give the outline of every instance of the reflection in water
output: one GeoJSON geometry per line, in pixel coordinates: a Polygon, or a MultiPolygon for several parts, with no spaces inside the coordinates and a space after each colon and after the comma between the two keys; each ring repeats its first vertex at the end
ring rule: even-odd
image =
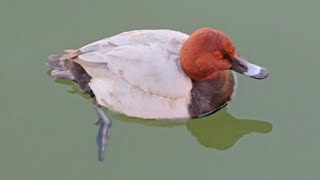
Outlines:
{"type": "MultiPolygon", "coordinates": [[[[233,146],[243,135],[248,134],[252,132],[261,133],[267,133],[272,130],[272,126],[270,123],[256,120],[238,119],[232,116],[227,112],[227,108],[224,108],[212,115],[203,118],[195,119],[187,121],[178,121],[174,122],[170,121],[160,121],[143,119],[125,116],[125,115],[109,112],[108,113],[112,119],[116,119],[125,122],[142,124],[148,126],[161,127],[165,127],[186,126],[189,131],[198,141],[202,145],[206,147],[213,148],[220,150],[225,150],[233,146]]],[[[80,94],[84,98],[89,100],[90,96],[82,93],[80,89],[72,81],[66,80],[56,80],[57,83],[72,86],[72,90],[67,92],[74,94],[80,94]]]]}
{"type": "Polygon", "coordinates": [[[202,145],[206,147],[213,148],[220,150],[225,150],[229,148],[235,144],[243,135],[248,134],[252,132],[261,133],[267,133],[272,130],[272,126],[270,123],[256,120],[238,119],[232,116],[227,112],[227,108],[224,108],[212,115],[203,118],[190,120],[186,122],[177,122],[161,121],[141,119],[139,118],[128,117],[124,115],[109,113],[113,118],[123,121],[131,123],[137,123],[149,126],[163,127],[186,126],[189,131],[198,141],[202,145]]]}
{"type": "Polygon", "coordinates": [[[83,93],[79,86],[77,84],[70,80],[60,79],[56,79],[55,82],[59,84],[67,85],[72,87],[72,90],[67,91],[68,93],[73,94],[77,94],[81,96],[86,99],[90,99],[90,95],[83,93]]]}
{"type": "Polygon", "coordinates": [[[226,108],[221,109],[221,110],[210,116],[199,119],[195,119],[187,122],[187,128],[191,133],[198,141],[202,145],[206,147],[215,148],[215,149],[224,150],[229,148],[235,144],[243,135],[253,132],[260,133],[267,133],[272,130],[272,126],[270,123],[256,120],[238,119],[232,116],[227,112],[226,108]]]}

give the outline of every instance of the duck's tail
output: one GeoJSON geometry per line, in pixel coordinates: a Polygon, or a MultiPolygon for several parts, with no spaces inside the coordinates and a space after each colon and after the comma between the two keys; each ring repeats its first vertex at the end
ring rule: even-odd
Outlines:
{"type": "Polygon", "coordinates": [[[50,71],[50,75],[56,79],[62,79],[75,80],[75,78],[74,76],[69,69],[68,64],[67,66],[66,60],[63,60],[63,55],[52,55],[48,57],[48,66],[53,69],[50,71]]]}
{"type": "Polygon", "coordinates": [[[58,79],[64,79],[71,80],[78,84],[81,89],[86,93],[90,94],[93,98],[94,95],[89,86],[89,83],[91,79],[91,76],[78,64],[72,61],[79,55],[80,51],[76,50],[66,50],[64,55],[52,55],[48,57],[48,66],[53,69],[50,72],[50,74],[53,78],[58,79]]]}

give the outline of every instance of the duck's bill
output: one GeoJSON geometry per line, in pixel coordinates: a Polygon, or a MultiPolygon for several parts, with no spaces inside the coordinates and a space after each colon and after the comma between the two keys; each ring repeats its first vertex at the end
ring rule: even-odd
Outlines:
{"type": "Polygon", "coordinates": [[[245,59],[239,56],[235,56],[237,57],[233,57],[232,62],[232,66],[230,69],[237,72],[250,77],[257,79],[264,79],[268,76],[268,72],[266,69],[266,68],[253,64],[249,62],[245,59]]]}

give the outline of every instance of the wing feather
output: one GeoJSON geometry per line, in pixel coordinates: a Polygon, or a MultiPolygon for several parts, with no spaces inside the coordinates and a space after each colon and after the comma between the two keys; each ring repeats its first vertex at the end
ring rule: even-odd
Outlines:
{"type": "Polygon", "coordinates": [[[89,75],[94,78],[97,77],[105,76],[105,78],[122,78],[134,86],[141,89],[147,93],[164,97],[180,98],[184,98],[188,96],[191,89],[191,80],[186,76],[181,67],[179,61],[179,56],[172,54],[168,51],[161,44],[153,45],[122,46],[117,48],[113,51],[107,52],[100,51],[83,54],[78,57],[79,59],[77,62],[84,67],[89,75]]]}
{"type": "Polygon", "coordinates": [[[190,78],[185,74],[180,65],[179,55],[182,44],[188,36],[188,35],[175,31],[165,30],[142,30],[138,31],[133,31],[124,33],[92,43],[79,49],[83,53],[73,60],[81,65],[92,78],[89,84],[99,103],[109,108],[127,115],[146,118],[174,118],[189,117],[188,110],[188,105],[190,102],[190,93],[192,86],[190,78]]]}

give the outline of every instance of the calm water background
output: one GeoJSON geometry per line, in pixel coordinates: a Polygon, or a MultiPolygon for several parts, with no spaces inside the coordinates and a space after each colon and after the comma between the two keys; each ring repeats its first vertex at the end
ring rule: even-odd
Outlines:
{"type": "Polygon", "coordinates": [[[150,1],[57,0],[53,1],[34,0],[24,1],[0,0],[0,100],[0,179],[7,180],[27,179],[25,180],[64,179],[72,180],[101,179],[117,180],[210,179],[228,180],[232,179],[251,180],[320,179],[319,111],[320,99],[318,94],[320,90],[319,73],[320,15],[319,11],[320,1],[272,0],[261,2],[250,0],[236,1],[226,0],[184,1],[172,0],[150,1]],[[49,54],[58,53],[67,48],[77,48],[95,40],[129,30],[155,28],[168,28],[190,33],[200,27],[214,27],[225,31],[238,47],[239,52],[253,62],[268,68],[270,75],[267,80],[259,81],[238,75],[239,84],[235,98],[228,107],[214,116],[204,119],[187,123],[167,124],[155,124],[137,119],[131,120],[119,115],[114,115],[112,136],[107,152],[107,160],[100,164],[96,159],[95,137],[97,129],[93,124],[96,117],[91,105],[91,101],[78,94],[73,94],[73,86],[54,82],[47,74],[46,59],[49,54]]]}

